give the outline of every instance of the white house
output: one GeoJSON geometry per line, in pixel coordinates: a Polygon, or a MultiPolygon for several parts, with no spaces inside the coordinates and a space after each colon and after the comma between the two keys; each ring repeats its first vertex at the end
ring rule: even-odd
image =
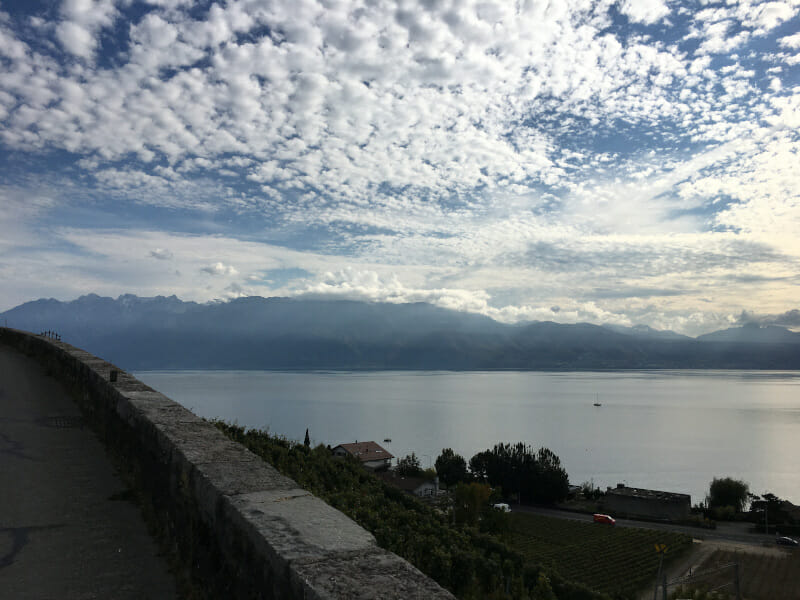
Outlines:
{"type": "Polygon", "coordinates": [[[419,477],[406,477],[398,475],[396,470],[378,473],[378,475],[381,479],[392,486],[399,488],[413,495],[421,498],[434,497],[439,494],[439,486],[438,477],[431,478],[419,477]]]}

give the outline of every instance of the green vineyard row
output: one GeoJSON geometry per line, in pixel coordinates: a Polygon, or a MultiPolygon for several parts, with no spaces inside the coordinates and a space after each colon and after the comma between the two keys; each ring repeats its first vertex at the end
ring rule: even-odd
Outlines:
{"type": "Polygon", "coordinates": [[[566,578],[583,584],[593,589],[621,598],[631,597],[653,581],[658,570],[659,556],[655,550],[655,544],[666,544],[668,549],[665,561],[670,562],[686,552],[692,545],[691,537],[680,533],[616,527],[599,524],[553,518],[521,513],[513,513],[510,540],[512,546],[530,560],[549,566],[566,578]]]}

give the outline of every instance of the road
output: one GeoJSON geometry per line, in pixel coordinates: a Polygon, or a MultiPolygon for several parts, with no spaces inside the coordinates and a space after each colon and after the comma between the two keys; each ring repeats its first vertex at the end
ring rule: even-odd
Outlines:
{"type": "MultiPolygon", "coordinates": [[[[684,533],[696,539],[702,540],[740,544],[754,546],[775,545],[774,536],[749,532],[750,525],[746,523],[718,523],[715,530],[692,527],[667,523],[657,523],[625,519],[616,519],[616,526],[677,532],[684,533]]],[[[513,512],[523,512],[571,520],[592,522],[592,514],[578,513],[556,509],[518,505],[511,506],[513,512]]]]}
{"type": "Polygon", "coordinates": [[[129,500],[131,494],[116,473],[101,443],[83,423],[79,410],[60,384],[46,374],[37,363],[0,344],[0,598],[48,600],[75,599],[171,599],[177,597],[176,584],[148,531],[136,505],[129,500]]]}

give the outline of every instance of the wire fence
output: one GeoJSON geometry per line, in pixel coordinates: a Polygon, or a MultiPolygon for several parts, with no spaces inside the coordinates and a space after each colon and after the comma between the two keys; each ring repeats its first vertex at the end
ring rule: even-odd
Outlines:
{"type": "Polygon", "coordinates": [[[737,600],[742,600],[739,573],[739,566],[738,562],[733,562],[690,574],[668,581],[664,578],[662,582],[658,582],[654,588],[654,600],[690,600],[694,597],[694,591],[701,591],[707,594],[717,593],[724,594],[728,597],[737,600]]]}

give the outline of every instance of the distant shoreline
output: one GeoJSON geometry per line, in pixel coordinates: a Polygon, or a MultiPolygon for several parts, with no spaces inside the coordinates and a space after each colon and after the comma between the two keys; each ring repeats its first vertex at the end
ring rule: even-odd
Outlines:
{"type": "Polygon", "coordinates": [[[265,372],[288,373],[334,373],[338,374],[353,373],[372,373],[389,372],[412,373],[416,372],[425,373],[607,373],[683,373],[710,374],[716,372],[732,373],[730,372],[781,374],[795,374],[800,378],[800,369],[735,368],[611,368],[607,369],[587,368],[565,368],[561,369],[549,368],[536,369],[504,368],[465,369],[423,368],[393,368],[389,367],[379,368],[364,367],[340,368],[328,368],[242,367],[173,367],[169,368],[138,368],[130,369],[131,373],[150,372],[156,373],[175,372],[207,372],[211,371],[228,372],[265,372]]]}

